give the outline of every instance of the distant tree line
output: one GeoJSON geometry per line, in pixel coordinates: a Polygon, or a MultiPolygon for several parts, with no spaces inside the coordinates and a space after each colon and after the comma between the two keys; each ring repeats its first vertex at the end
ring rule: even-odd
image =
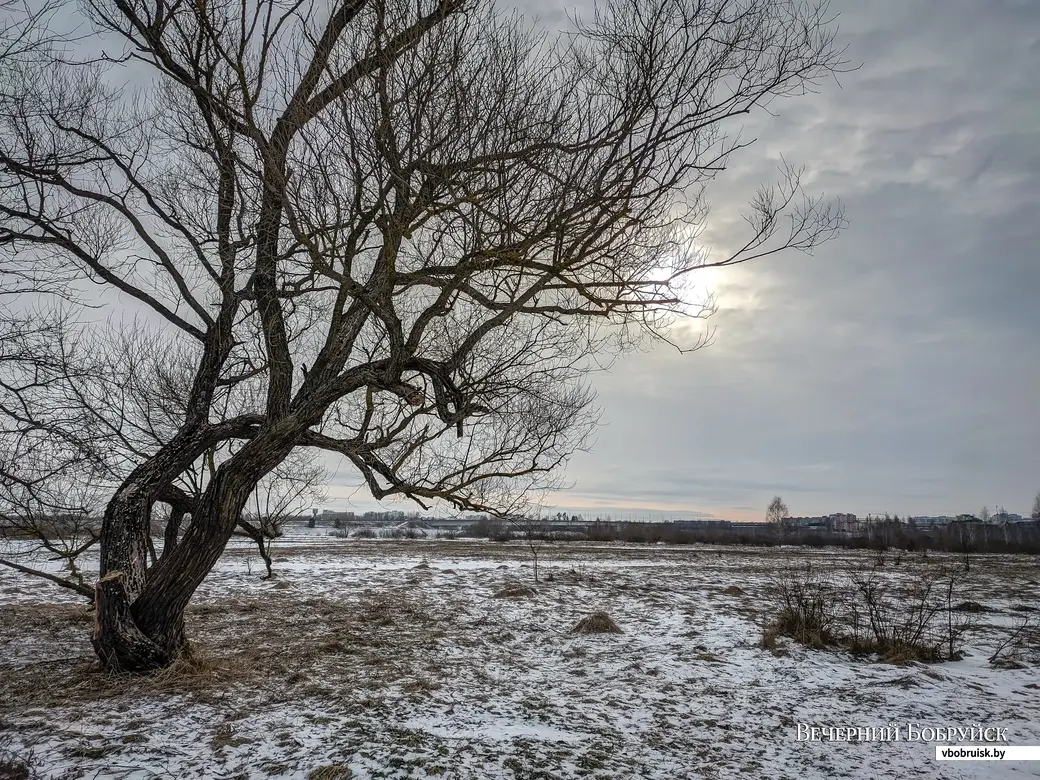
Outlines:
{"type": "Polygon", "coordinates": [[[556,529],[547,521],[510,521],[487,518],[471,524],[462,535],[499,541],[514,540],[620,542],[650,544],[724,544],[761,546],[796,545],[878,550],[935,551],[962,553],[1011,553],[1040,554],[1040,521],[1002,525],[988,525],[976,522],[956,522],[943,526],[915,527],[894,519],[872,522],[862,533],[850,533],[815,527],[786,527],[781,538],[773,524],[707,525],[700,527],[668,522],[654,523],[598,520],[567,530],[556,529]]]}

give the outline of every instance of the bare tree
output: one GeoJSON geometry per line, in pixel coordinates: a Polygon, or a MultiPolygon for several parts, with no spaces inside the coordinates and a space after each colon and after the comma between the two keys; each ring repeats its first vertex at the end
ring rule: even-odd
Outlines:
{"type": "Polygon", "coordinates": [[[1034,500],[1034,501],[1031,513],[1031,518],[1035,520],[1040,520],[1040,492],[1038,492],[1034,500]]]}
{"type": "MultiPolygon", "coordinates": [[[[180,359],[161,349],[161,344],[132,330],[125,336],[116,334],[104,345],[73,340],[67,320],[49,321],[29,329],[26,323],[8,317],[6,336],[0,348],[0,407],[6,412],[0,419],[9,424],[0,431],[4,454],[0,460],[0,564],[50,580],[93,599],[95,589],[85,584],[77,559],[99,542],[104,505],[131,463],[159,447],[176,428],[192,378],[180,359]],[[61,577],[29,565],[42,557],[61,561],[69,576],[61,577]],[[40,339],[41,330],[48,334],[49,342],[40,339]]],[[[280,535],[285,518],[304,505],[323,498],[324,469],[317,461],[317,450],[297,450],[260,481],[238,523],[238,532],[254,541],[271,577],[270,543],[280,535]]],[[[229,457],[238,441],[209,449],[163,492],[168,511],[160,516],[153,504],[147,546],[152,565],[159,561],[152,535],[162,538],[162,556],[172,553],[219,462],[229,457]]]]}
{"type": "Polygon", "coordinates": [[[780,496],[775,496],[770,503],[767,508],[765,519],[767,523],[771,524],[775,530],[777,540],[782,542],[785,528],[785,522],[789,515],[789,509],[780,496]]]}
{"type": "MultiPolygon", "coordinates": [[[[522,511],[527,491],[550,486],[596,420],[586,374],[602,354],[618,354],[645,337],[667,339],[673,318],[711,314],[688,302],[683,282],[697,269],[732,265],[790,249],[811,251],[843,226],[841,209],[803,194],[797,169],[784,167],[778,184],[758,190],[732,254],[708,254],[692,240],[707,218],[706,187],[748,143],[728,134],[740,117],[778,97],[802,94],[843,64],[826,6],[783,0],[610,0],[564,35],[551,36],[481,0],[337,0],[330,4],[86,0],[81,7],[107,53],[101,60],[74,59],[64,50],[44,51],[6,71],[0,118],[0,274],[35,296],[55,296],[74,312],[131,301],[140,313],[132,331],[161,345],[161,360],[132,360],[112,375],[128,388],[149,372],[169,380],[168,409],[142,415],[153,441],[125,450],[101,522],[95,649],[107,668],[134,671],[165,667],[187,650],[183,611],[238,525],[258,484],[298,448],[325,449],[353,464],[375,498],[398,496],[502,515],[522,511]],[[156,502],[192,521],[149,569],[150,526],[156,502]],[[147,82],[133,98],[110,86],[125,66],[147,82]],[[187,475],[208,457],[206,483],[197,499],[181,486],[187,475]],[[187,367],[183,384],[167,365],[187,367]]],[[[78,331],[101,355],[131,327],[98,328],[81,318],[78,331]]]]}
{"type": "Polygon", "coordinates": [[[293,452],[258,483],[248,512],[239,518],[239,533],[253,540],[266,567],[266,579],[274,577],[272,568],[271,543],[283,535],[284,522],[317,502],[323,501],[328,497],[323,486],[326,471],[321,464],[316,462],[314,450],[298,450],[293,452]]]}
{"type": "MultiPolygon", "coordinates": [[[[539,556],[550,530],[550,523],[541,517],[540,511],[534,511],[521,516],[509,518],[509,525],[514,527],[526,542],[532,556],[533,566],[533,577],[536,584],[540,582],[539,556]]],[[[561,512],[558,517],[566,518],[565,514],[561,512]]]]}

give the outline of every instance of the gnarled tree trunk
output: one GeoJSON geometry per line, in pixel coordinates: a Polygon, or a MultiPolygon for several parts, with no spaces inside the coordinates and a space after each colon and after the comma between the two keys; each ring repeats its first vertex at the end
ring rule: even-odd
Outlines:
{"type": "MultiPolygon", "coordinates": [[[[145,569],[148,532],[147,507],[158,489],[144,490],[144,479],[117,492],[106,513],[103,542],[101,577],[95,588],[97,610],[93,641],[96,653],[107,670],[122,672],[145,672],[160,669],[191,653],[185,632],[184,617],[189,600],[219,558],[232,535],[248,499],[260,479],[286,457],[298,427],[307,427],[298,422],[285,425],[278,435],[257,436],[217,470],[192,515],[192,522],[172,552],[165,553],[152,569],[145,569]]],[[[140,477],[147,470],[136,470],[140,477]]]]}

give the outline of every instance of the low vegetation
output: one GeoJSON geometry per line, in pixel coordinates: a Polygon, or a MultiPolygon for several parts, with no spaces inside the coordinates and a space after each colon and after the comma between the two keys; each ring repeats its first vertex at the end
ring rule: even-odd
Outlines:
{"type": "MultiPolygon", "coordinates": [[[[148,677],[101,672],[86,639],[93,613],[74,593],[0,569],[0,730],[0,753],[16,777],[248,777],[454,777],[460,780],[611,777],[831,777],[848,743],[798,748],[789,719],[839,722],[852,711],[886,724],[926,710],[930,722],[1006,724],[1023,744],[1040,738],[1040,708],[1033,669],[1037,664],[1036,562],[1020,556],[978,556],[968,574],[954,555],[899,556],[766,548],[543,544],[541,582],[536,585],[528,544],[394,540],[372,543],[309,535],[279,541],[276,581],[241,564],[258,552],[245,540],[226,554],[187,613],[194,655],[148,677]],[[951,657],[949,641],[971,661],[934,666],[885,664],[951,657]],[[799,643],[840,652],[805,651],[799,643]]],[[[910,775],[924,754],[905,745],[877,745],[862,755],[869,776],[910,775]]]]}
{"type": "Polygon", "coordinates": [[[861,533],[854,534],[813,527],[786,528],[781,536],[770,523],[731,526],[721,525],[688,526],[680,523],[623,522],[597,519],[583,524],[577,516],[571,529],[556,528],[547,522],[527,520],[509,522],[485,518],[466,527],[458,536],[505,542],[516,540],[551,542],[594,542],[646,544],[703,544],[769,547],[779,546],[834,547],[855,550],[922,552],[930,551],[959,553],[965,566],[970,569],[970,556],[981,553],[1009,553],[1040,554],[1040,521],[992,525],[977,523],[954,523],[944,526],[914,527],[895,518],[880,520],[861,533]]]}
{"type": "Polygon", "coordinates": [[[572,634],[592,634],[609,633],[618,634],[623,633],[621,628],[617,624],[606,612],[601,611],[597,611],[580,620],[571,631],[572,634]]]}
{"type": "Polygon", "coordinates": [[[870,567],[844,574],[826,576],[809,564],[786,570],[772,580],[767,591],[771,617],[763,631],[762,646],[775,650],[782,635],[810,648],[846,649],[855,653],[876,655],[883,661],[899,664],[913,662],[934,663],[960,659],[964,637],[974,624],[978,610],[958,608],[967,603],[955,601],[963,571],[955,568],[918,564],[907,567],[898,578],[884,572],[876,560],[870,567]]]}

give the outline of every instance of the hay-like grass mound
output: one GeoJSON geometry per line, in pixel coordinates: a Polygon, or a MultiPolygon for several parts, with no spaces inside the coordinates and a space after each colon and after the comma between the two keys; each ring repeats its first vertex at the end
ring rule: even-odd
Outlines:
{"type": "Polygon", "coordinates": [[[623,633],[621,629],[608,614],[602,611],[597,611],[580,620],[571,631],[572,634],[585,634],[608,633],[618,634],[623,633]]]}
{"type": "Polygon", "coordinates": [[[536,590],[528,586],[520,584],[506,586],[493,594],[493,598],[500,599],[513,599],[534,597],[537,593],[536,590]]]}
{"type": "Polygon", "coordinates": [[[745,595],[745,591],[737,586],[730,586],[722,591],[724,595],[733,596],[740,596],[745,595]]]}

